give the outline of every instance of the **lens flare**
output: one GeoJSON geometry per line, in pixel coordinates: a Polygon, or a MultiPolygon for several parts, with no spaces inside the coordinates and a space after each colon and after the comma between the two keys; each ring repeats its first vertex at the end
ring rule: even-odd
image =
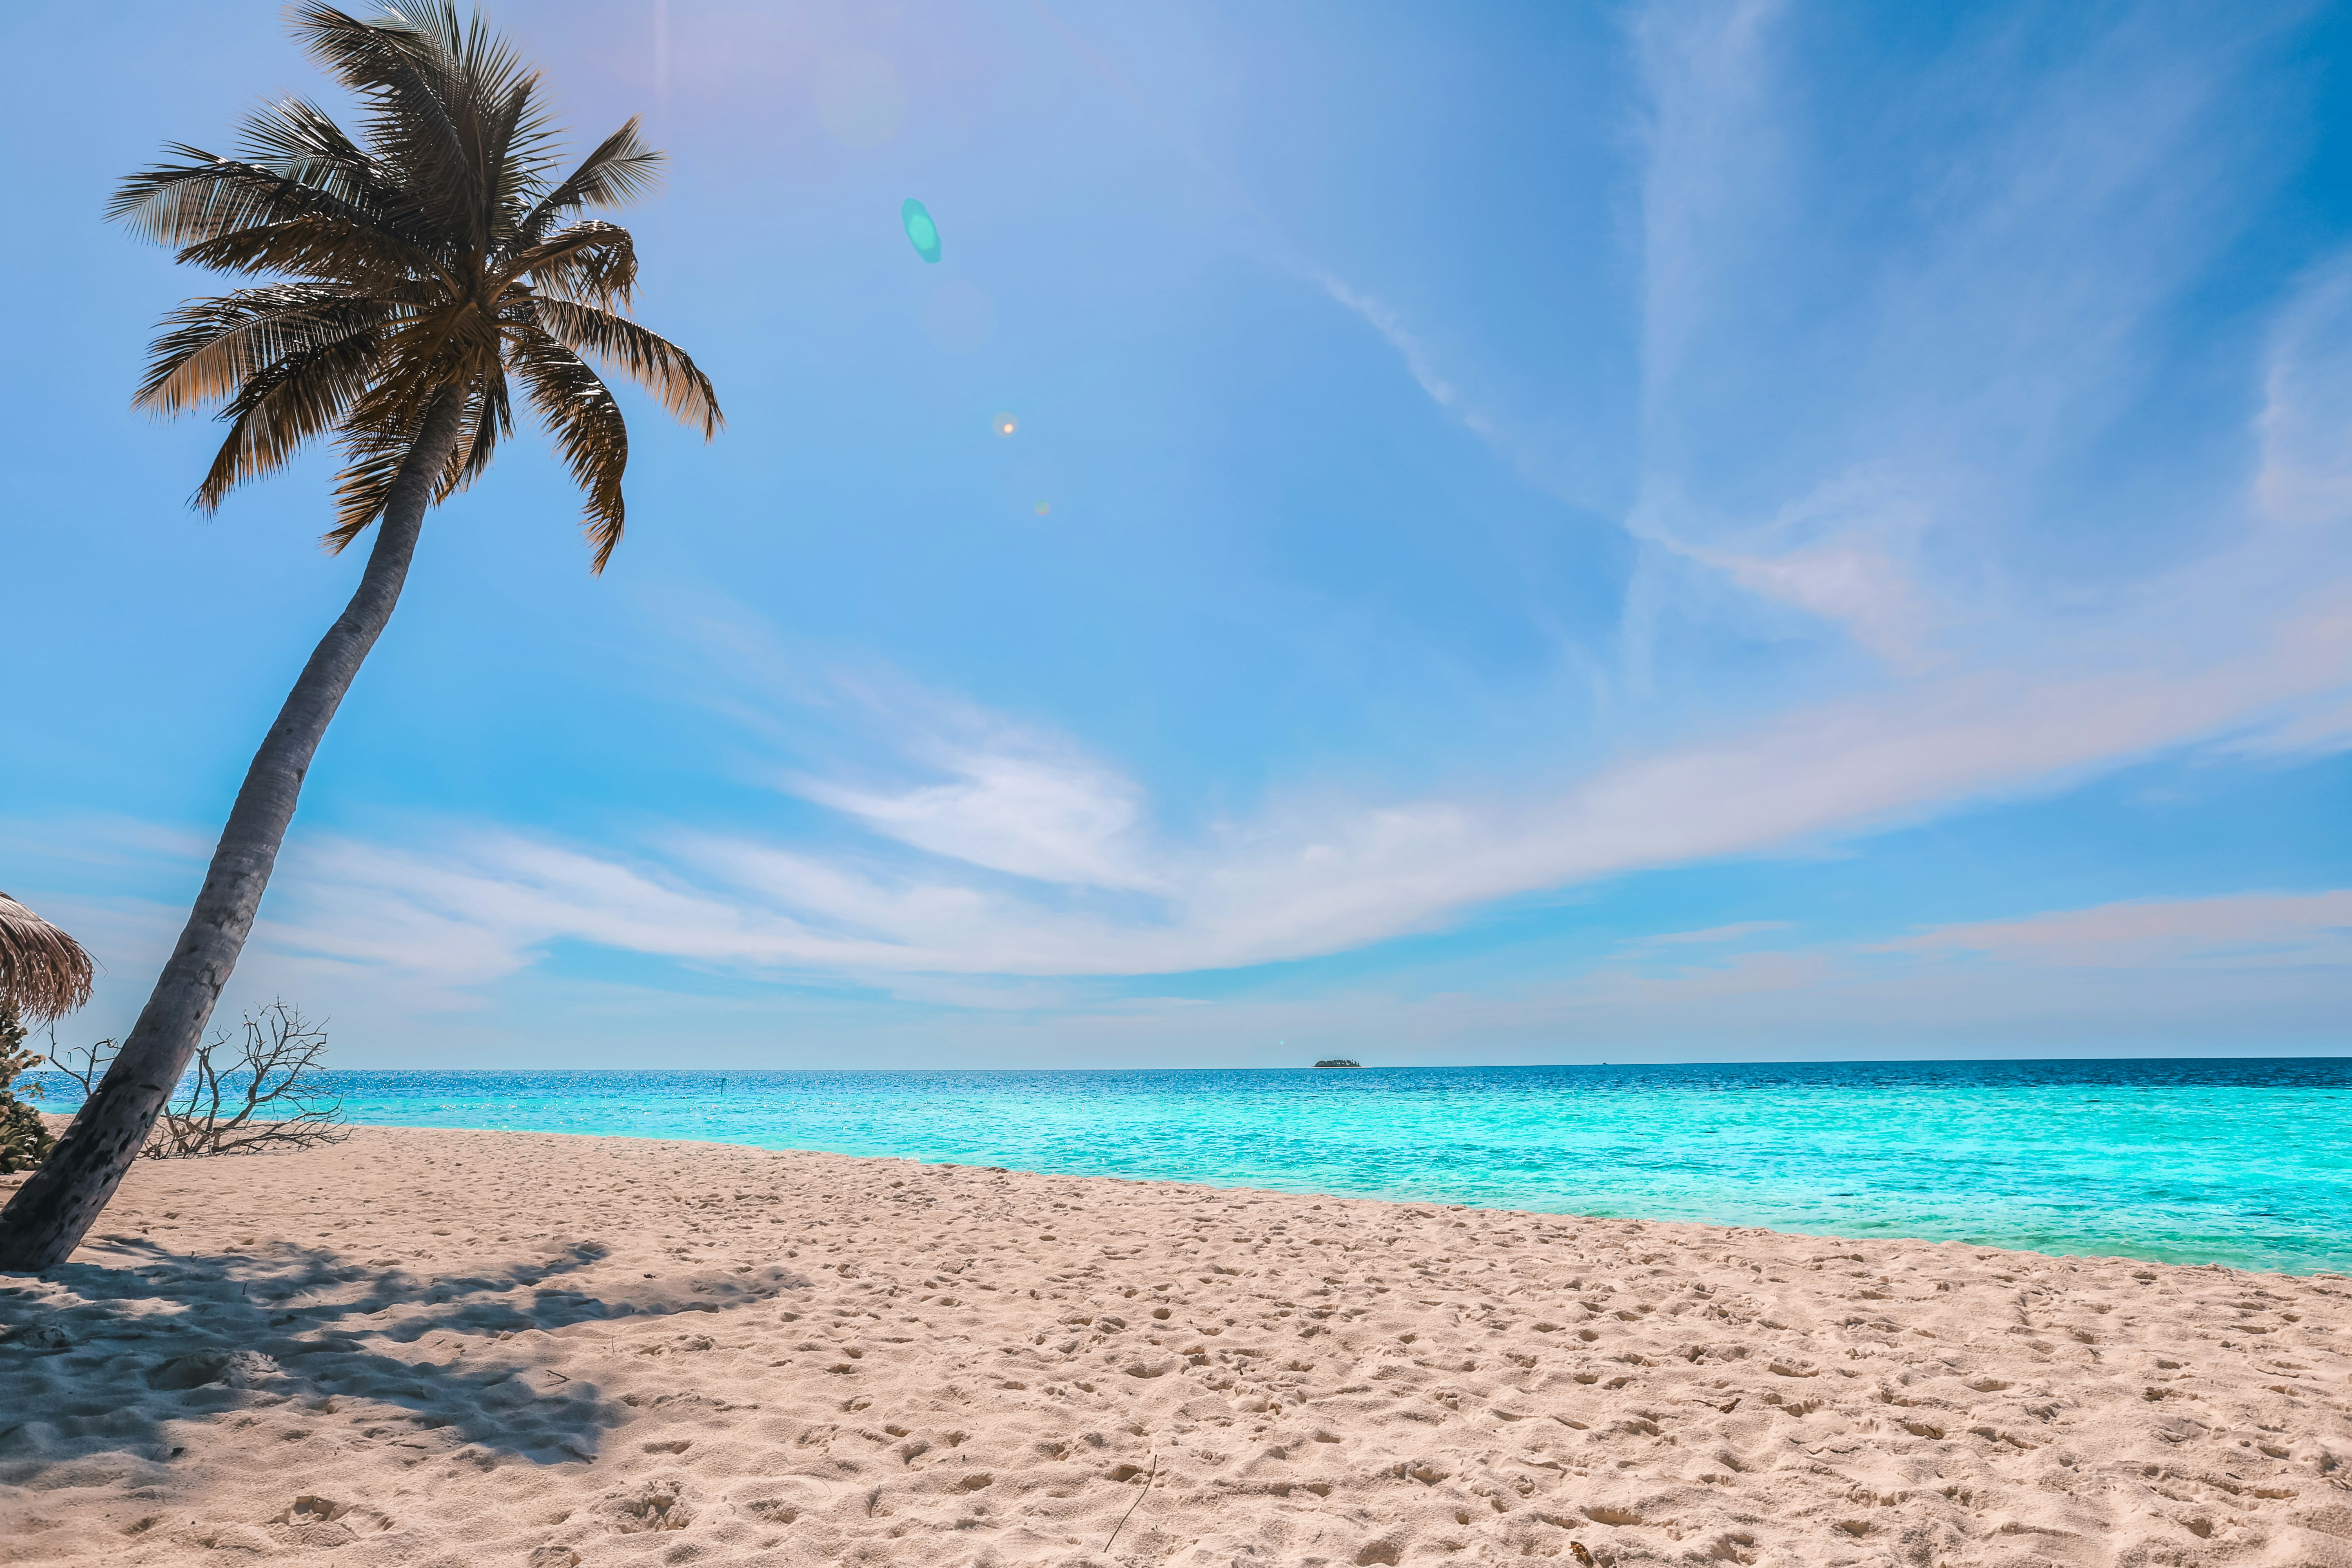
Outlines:
{"type": "Polygon", "coordinates": [[[920,200],[909,197],[903,203],[901,212],[902,225],[908,237],[919,257],[927,263],[936,263],[941,259],[941,239],[936,224],[920,200]]]}
{"type": "Polygon", "coordinates": [[[1008,437],[1015,433],[1019,426],[1014,416],[1009,413],[1000,413],[992,419],[992,430],[1001,437],[1008,437]]]}
{"type": "Polygon", "coordinates": [[[1050,508],[1048,503],[1041,501],[1036,504],[1034,509],[1036,515],[1043,517],[1049,514],[1050,508]]]}

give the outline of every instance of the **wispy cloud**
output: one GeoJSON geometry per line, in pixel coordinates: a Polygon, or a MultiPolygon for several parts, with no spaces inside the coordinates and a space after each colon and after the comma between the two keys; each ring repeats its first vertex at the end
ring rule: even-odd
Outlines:
{"type": "Polygon", "coordinates": [[[2291,529],[2342,531],[2352,514],[2352,444],[2345,437],[2352,423],[2352,258],[2337,258],[2315,271],[2281,313],[2273,334],[2263,378],[2263,402],[2257,424],[2260,460],[2253,489],[2259,516],[2291,529]]]}
{"type": "Polygon", "coordinates": [[[1780,921],[1748,921],[1692,931],[1676,931],[1639,939],[1648,945],[1687,945],[1732,943],[1767,932],[1788,930],[1792,922],[1780,921]]]}
{"type": "Polygon", "coordinates": [[[1945,926],[1885,944],[1878,951],[1948,957],[1969,955],[2003,963],[2062,968],[2143,969],[2186,964],[2242,967],[2352,963],[2352,889],[2306,893],[2250,893],[2190,900],[2129,901],[2011,920],[1945,926]]]}
{"type": "MultiPolygon", "coordinates": [[[[1753,596],[1816,616],[1905,670],[1973,644],[2015,651],[2064,628],[2081,604],[2053,605],[2031,562],[2053,527],[2090,534],[2116,526],[2087,496],[2076,518],[2049,518],[2047,495],[2164,375],[2177,303],[2257,207],[2264,185],[2235,159],[2260,110],[2233,96],[2261,26],[2216,15],[2185,29],[2175,13],[2131,8],[2028,43],[2016,21],[1960,25],[1927,79],[1836,84],[1791,37],[1794,14],[1772,3],[1640,7],[1631,26],[1649,92],[1644,190],[1643,479],[1628,525],[1665,556],[1711,566],[1753,596]],[[1848,113],[1868,104],[1873,138],[1824,148],[1819,114],[1829,100],[1848,113]],[[1854,202],[1874,204],[1877,244],[1843,245],[1825,226],[1849,221],[1854,202]],[[2030,99],[1996,98],[2024,71],[2044,72],[2030,99]]],[[[2346,365],[2313,351],[2311,321],[2341,315],[2325,276],[2285,311],[2271,359],[2270,443],[2331,427],[2294,422],[2338,398],[2346,365]]],[[[2341,456],[2326,462],[2272,466],[2260,489],[2273,505],[2341,521],[2341,456]]],[[[2092,574],[2103,589],[2175,560],[2169,539],[2221,519],[2141,517],[2133,548],[2116,551],[2092,574]]],[[[1637,668],[1672,612],[1646,605],[1629,621],[1637,668]]],[[[1636,595],[1676,595],[1675,575],[1654,572],[1636,595]]]]}
{"type": "Polygon", "coordinates": [[[1732,0],[1727,5],[1648,5],[1630,14],[1636,56],[1649,88],[1643,194],[1643,395],[1654,429],[1717,304],[1716,259],[1743,248],[1741,231],[1773,205],[1786,154],[1780,123],[1772,112],[1770,68],[1765,54],[1771,25],[1783,8],[1776,0],[1732,0]]]}
{"type": "MultiPolygon", "coordinates": [[[[1876,109],[1885,134],[1859,151],[1804,118],[1835,63],[1801,58],[1790,8],[1765,0],[1637,7],[1629,32],[1647,104],[1638,137],[1640,382],[1632,503],[1618,521],[1642,550],[1619,612],[1623,647],[1568,707],[1528,710],[1526,731],[1590,736],[1568,759],[1459,756],[1444,786],[1387,787],[1369,763],[1342,782],[1286,783],[1195,827],[1206,806],[1108,755],[1087,733],[888,682],[712,683],[761,761],[772,810],[648,824],[595,839],[488,826],[299,837],[273,892],[254,962],[383,988],[415,1006],[459,1006],[570,943],[739,979],[839,982],[993,1014],[1090,1006],[1090,982],[1306,960],[1448,926],[1485,906],[1650,868],[1811,849],[1976,802],[2046,791],[2170,750],[2294,754],[2352,739],[2352,261],[2324,262],[2183,378],[2168,355],[2172,317],[2252,209],[2217,121],[2247,25],[2219,12],[2168,31],[2128,6],[2099,14],[2019,104],[1988,104],[2015,37],[1961,26],[1947,62],[1876,109]],[[2113,444],[2167,376],[2246,388],[2243,405],[2200,418],[2210,449],[2172,493],[2109,495],[2113,444]],[[795,715],[824,703],[862,729],[858,746],[812,746],[795,715]],[[1868,247],[1836,244],[1858,201],[1886,227],[1868,247]]],[[[2126,973],[2280,970],[2342,954],[2342,893],[2266,893],[2033,914],[1821,948],[1768,920],[1598,943],[1588,972],[1554,988],[1413,1001],[1431,1031],[1440,1016],[1515,1028],[1576,1016],[1626,1029],[1649,1007],[1698,1026],[1760,996],[1818,1011],[1863,995],[1886,1017],[1904,996],[1988,1016],[1962,972],[1999,963],[2086,997],[2126,973]]],[[[1386,343],[1433,405],[1533,475],[1550,467],[1524,424],[1477,384],[1440,310],[1416,300],[1412,321],[1377,291],[1287,255],[1280,262],[1386,343]]],[[[1445,715],[1421,715],[1415,746],[1454,757],[1445,715]]],[[[1191,1012],[1173,1001],[1117,1012],[1122,1027],[1191,1012]]]]}
{"type": "Polygon", "coordinates": [[[1093,759],[1067,740],[989,718],[966,706],[932,703],[925,706],[953,726],[907,736],[910,759],[947,776],[942,782],[876,788],[799,773],[790,778],[790,788],[804,797],[845,813],[882,837],[954,860],[1038,881],[1106,889],[1156,890],[1164,884],[1161,873],[1143,863],[1143,791],[1134,781],[1093,759]]]}
{"type": "MultiPolygon", "coordinates": [[[[893,1060],[967,1059],[971,1050],[1013,1051],[1043,1061],[1069,1047],[1151,1050],[1195,1060],[1248,1059],[1253,1040],[1422,1058],[1468,1050],[1472,1059],[1558,1058],[1566,1041],[1601,1057],[1718,1050],[1727,1041],[1796,1052],[1898,1055],[1964,1048],[2216,1047],[2311,1047],[2338,1031],[2352,963],[2352,889],[2129,900],[1822,942],[1786,921],[1754,921],[1662,935],[1591,952],[1536,982],[1464,977],[1425,964],[1339,986],[1257,988],[1219,1002],[1117,989],[1108,969],[1049,976],[954,969],[977,957],[999,967],[1044,959],[1074,972],[1135,940],[1133,929],[1065,921],[998,931],[1008,907],[967,889],[842,883],[838,868],[815,861],[751,868],[769,896],[750,902],[737,883],[688,888],[670,870],[486,833],[425,856],[328,839],[298,848],[237,979],[241,995],[292,994],[347,1022],[361,1047],[414,1054],[407,1021],[437,1013],[436,1040],[491,1005],[487,989],[532,968],[551,943],[576,943],[676,963],[690,973],[844,980],[929,1016],[942,1008],[963,1016],[946,1058],[886,1011],[856,1026],[893,1060]]],[[[58,901],[56,907],[114,961],[112,1011],[126,1016],[176,928],[177,910],[156,903],[58,901]]],[[[633,988],[567,980],[576,1004],[671,1029],[706,1016],[716,1029],[806,1010],[695,997],[677,982],[633,988]]]]}
{"type": "MultiPolygon", "coordinates": [[[[2352,574],[2340,542],[2352,517],[2352,263],[2317,269],[2279,309],[2245,433],[2252,471],[2210,488],[2205,547],[2157,570],[2133,560],[2068,597],[2021,585],[2011,552],[2021,505],[2062,438],[2084,438],[2116,384],[2147,377],[2146,327],[2229,227],[2231,195],[2196,138],[2226,66],[2156,49],[2128,25],[2095,42],[2053,100],[2013,120],[1920,191],[1917,247],[1890,247],[1842,297],[1787,223],[1816,175],[1790,126],[1778,5],[1746,1],[1641,12],[1633,38],[1652,90],[1644,194],[1643,486],[1625,525],[1657,552],[1739,590],[1749,608],[1667,604],[1657,571],[1630,595],[1623,686],[1634,690],[1678,618],[1708,637],[1771,633],[1764,616],[1797,614],[1842,631],[1865,659],[1829,647],[1728,714],[1706,689],[1723,668],[1697,662],[1625,734],[1580,768],[1423,796],[1292,792],[1186,835],[1160,824],[1149,784],[1055,730],[912,688],[849,683],[827,698],[859,710],[886,744],[861,764],[780,763],[781,786],[864,830],[856,841],[682,823],[625,846],[565,844],[493,828],[423,846],[313,841],[292,859],[264,940],[309,962],[380,967],[454,995],[575,942],[736,972],[1028,995],[1032,981],[1230,969],[1318,956],[1442,927],[1486,903],[1652,868],[1804,848],[1990,797],[2036,791],[2184,745],[2292,748],[2340,731],[2352,667],[2352,574]],[[1801,278],[1835,355],[1815,353],[1771,297],[1801,278]]],[[[2142,906],[1908,937],[1881,956],[2085,954],[2254,917],[2253,903],[2161,916],[2142,906]]],[[[1592,980],[1631,994],[1798,988],[1856,955],[1738,951],[1678,978],[1634,968],[1592,980]]],[[[1434,405],[1489,437],[1500,429],[1395,310],[1327,272],[1317,284],[1390,344],[1434,405]]],[[[750,733],[788,737],[784,696],[746,688],[729,697],[750,733]]],[[[1753,924],[1663,939],[1728,952],[1768,927],[1753,924]]]]}
{"type": "Polygon", "coordinates": [[[1076,747],[1007,723],[993,751],[965,726],[950,747],[922,732],[907,740],[912,765],[952,766],[952,781],[897,787],[800,779],[794,788],[857,819],[877,836],[866,850],[821,852],[739,835],[676,831],[643,841],[630,858],[493,830],[408,850],[331,840],[293,860],[269,940],[319,956],[440,973],[459,985],[513,969],[546,942],[579,941],[703,964],[794,973],[1115,975],[1239,967],[1324,954],[1443,925],[1484,902],[1641,868],[1801,847],[2193,742],[2340,687],[2352,658],[2352,607],[2324,598],[2222,663],[2140,661],[2059,681],[2035,670],[1975,670],[1793,713],[1736,736],[1631,756],[1552,794],[1347,805],[1298,802],[1179,841],[1148,829],[1141,785],[1076,747]]]}
{"type": "Polygon", "coordinates": [[[1454,415],[1471,431],[1492,439],[1497,433],[1491,419],[1468,404],[1462,389],[1438,369],[1435,353],[1424,338],[1411,329],[1393,308],[1328,273],[1317,271],[1315,280],[1334,301],[1362,320],[1400,355],[1414,382],[1440,407],[1454,415]]]}

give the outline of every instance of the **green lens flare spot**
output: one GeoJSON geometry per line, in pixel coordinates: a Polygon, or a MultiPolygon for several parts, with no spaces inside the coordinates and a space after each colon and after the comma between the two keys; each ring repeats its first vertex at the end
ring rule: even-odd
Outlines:
{"type": "Polygon", "coordinates": [[[938,263],[942,255],[940,237],[936,224],[922,203],[915,198],[908,198],[902,204],[901,217],[905,233],[918,254],[927,263],[938,263]]]}

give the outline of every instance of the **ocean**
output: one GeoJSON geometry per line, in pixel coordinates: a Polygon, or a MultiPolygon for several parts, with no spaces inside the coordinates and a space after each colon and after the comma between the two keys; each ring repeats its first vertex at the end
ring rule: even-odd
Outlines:
{"type": "Polygon", "coordinates": [[[1393,1068],[1346,1070],[768,1071],[349,1071],[333,1075],[350,1119],[361,1123],[704,1140],[1066,1173],[1160,1179],[1560,1213],[1708,1222],[1823,1235],[1899,1237],[2303,1273],[2352,1270],[2352,1058],[2320,1058],[1393,1068]]]}

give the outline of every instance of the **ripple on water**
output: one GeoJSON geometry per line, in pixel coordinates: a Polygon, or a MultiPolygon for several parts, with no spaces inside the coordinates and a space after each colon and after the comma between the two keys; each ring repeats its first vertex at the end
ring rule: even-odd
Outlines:
{"type": "Polygon", "coordinates": [[[335,1076],[353,1121],[376,1124],[530,1130],[719,1141],[1086,1174],[1195,1181],[1548,1211],[1749,1225],[1799,1232],[1959,1240],[2060,1253],[2101,1254],[2304,1272],[2352,1267],[2352,1058],[1299,1070],[816,1072],[345,1072],[335,1076]]]}

